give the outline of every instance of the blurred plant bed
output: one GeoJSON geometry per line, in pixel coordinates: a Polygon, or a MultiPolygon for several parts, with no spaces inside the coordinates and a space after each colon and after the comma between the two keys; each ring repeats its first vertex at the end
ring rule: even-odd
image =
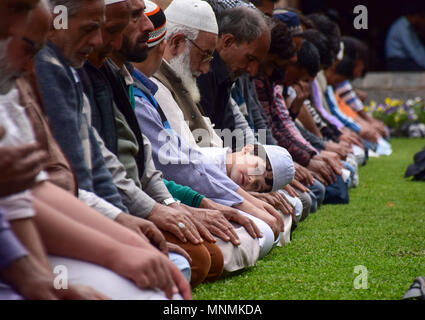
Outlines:
{"type": "Polygon", "coordinates": [[[406,101],[396,99],[386,98],[384,103],[378,104],[374,101],[371,101],[368,106],[365,106],[365,112],[366,112],[375,118],[382,121],[390,128],[391,136],[396,137],[400,137],[421,138],[425,137],[425,100],[421,98],[410,99],[406,101]]]}

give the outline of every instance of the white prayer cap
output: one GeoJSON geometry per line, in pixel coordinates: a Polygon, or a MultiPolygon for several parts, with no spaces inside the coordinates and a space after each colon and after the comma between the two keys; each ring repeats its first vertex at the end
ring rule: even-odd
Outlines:
{"type": "Polygon", "coordinates": [[[287,150],[279,146],[267,145],[263,145],[269,161],[272,168],[273,176],[273,183],[272,192],[274,192],[281,189],[285,186],[292,182],[293,178],[294,180],[295,170],[293,160],[291,156],[287,150]]]}
{"type": "Polygon", "coordinates": [[[121,2],[128,1],[126,0],[105,0],[105,6],[121,2]]]}
{"type": "Polygon", "coordinates": [[[211,33],[218,34],[218,26],[216,18],[213,10],[209,4],[205,1],[199,0],[173,0],[172,2],[165,11],[165,14],[168,22],[186,26],[194,29],[211,33]]]}

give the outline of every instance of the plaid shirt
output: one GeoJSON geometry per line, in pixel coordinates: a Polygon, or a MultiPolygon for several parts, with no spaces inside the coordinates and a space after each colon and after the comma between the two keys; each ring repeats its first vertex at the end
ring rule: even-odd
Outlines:
{"type": "Polygon", "coordinates": [[[260,77],[255,79],[258,97],[272,125],[272,132],[274,137],[280,146],[286,148],[296,162],[304,166],[308,165],[310,161],[318,152],[310,143],[306,141],[299,131],[292,119],[286,105],[280,86],[275,86],[265,77],[260,77]]]}
{"type": "Polygon", "coordinates": [[[217,0],[218,3],[221,4],[222,7],[226,9],[231,8],[246,6],[246,7],[257,8],[251,3],[246,1],[240,0],[217,0]]]}

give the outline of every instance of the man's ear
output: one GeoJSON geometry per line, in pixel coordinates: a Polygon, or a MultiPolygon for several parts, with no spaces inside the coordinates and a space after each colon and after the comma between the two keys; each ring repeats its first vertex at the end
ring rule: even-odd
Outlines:
{"type": "Polygon", "coordinates": [[[224,49],[225,48],[229,48],[235,41],[235,37],[231,34],[227,33],[222,36],[222,41],[224,49]]]}
{"type": "Polygon", "coordinates": [[[181,51],[181,49],[183,45],[186,42],[185,37],[183,33],[175,33],[168,41],[168,45],[170,49],[170,51],[173,56],[177,56],[181,51]]]}

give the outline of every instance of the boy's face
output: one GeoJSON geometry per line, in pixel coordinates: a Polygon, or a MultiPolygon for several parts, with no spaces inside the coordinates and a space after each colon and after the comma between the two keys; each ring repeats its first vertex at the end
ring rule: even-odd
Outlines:
{"type": "Polygon", "coordinates": [[[266,161],[260,157],[256,156],[245,149],[241,152],[236,153],[231,166],[229,177],[244,190],[248,192],[271,192],[272,186],[266,182],[274,178],[271,169],[272,168],[266,168],[266,161]]]}

